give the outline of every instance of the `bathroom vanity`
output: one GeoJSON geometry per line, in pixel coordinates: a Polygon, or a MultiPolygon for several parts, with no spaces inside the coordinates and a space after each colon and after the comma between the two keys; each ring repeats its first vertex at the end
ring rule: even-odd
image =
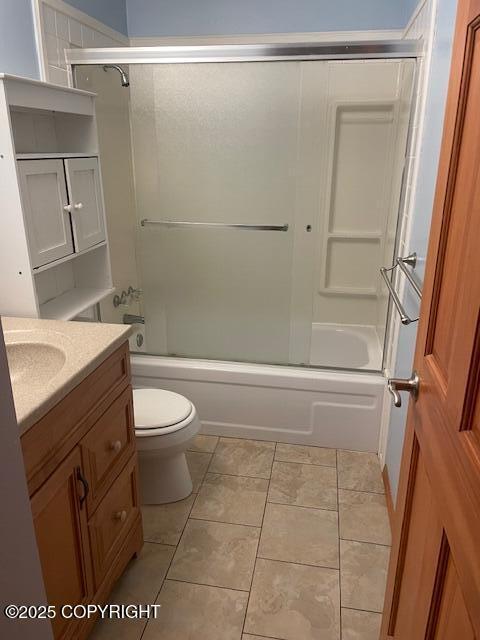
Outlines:
{"type": "MultiPolygon", "coordinates": [[[[143,541],[138,492],[138,474],[135,444],[128,344],[129,327],[114,325],[29,319],[2,318],[3,325],[35,529],[48,602],[52,605],[77,604],[102,603],[106,601],[113,585],[131,558],[141,549],[143,541]]],[[[57,615],[52,623],[55,638],[87,638],[95,620],[66,620],[57,615]]]]}

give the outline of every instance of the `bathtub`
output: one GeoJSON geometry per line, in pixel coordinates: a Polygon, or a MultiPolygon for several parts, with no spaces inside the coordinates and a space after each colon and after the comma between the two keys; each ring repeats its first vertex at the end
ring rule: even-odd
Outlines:
{"type": "Polygon", "coordinates": [[[313,323],[312,328],[310,354],[310,364],[316,366],[361,369],[375,370],[379,371],[382,366],[382,348],[375,327],[364,325],[344,325],[321,323],[313,323]]]}
{"type": "Polygon", "coordinates": [[[138,354],[132,354],[131,359],[133,382],[136,387],[154,387],[175,391],[188,397],[195,404],[202,423],[202,432],[208,434],[366,451],[377,451],[379,438],[385,382],[382,375],[371,373],[353,373],[290,367],[195,360],[138,354]]]}

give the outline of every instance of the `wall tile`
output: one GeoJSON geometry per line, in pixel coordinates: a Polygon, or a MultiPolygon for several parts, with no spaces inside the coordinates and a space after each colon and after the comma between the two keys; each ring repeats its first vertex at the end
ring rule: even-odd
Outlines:
{"type": "Polygon", "coordinates": [[[82,46],[82,33],[81,24],[74,19],[69,18],[69,36],[68,38],[70,43],[80,47],[82,46]]]}
{"type": "Polygon", "coordinates": [[[81,26],[82,38],[82,47],[87,48],[95,46],[95,39],[94,32],[91,28],[86,26],[82,24],[81,26]]]}
{"type": "Polygon", "coordinates": [[[43,20],[44,28],[45,32],[56,36],[56,27],[55,12],[52,8],[47,5],[43,5],[43,20]]]}
{"type": "Polygon", "coordinates": [[[68,40],[69,38],[68,19],[66,15],[60,12],[56,12],[56,33],[57,37],[64,40],[68,40]]]}
{"type": "Polygon", "coordinates": [[[50,65],[49,64],[48,71],[49,82],[65,86],[69,86],[68,78],[68,74],[66,70],[50,65]]]}
{"type": "Polygon", "coordinates": [[[60,39],[58,39],[58,58],[59,64],[57,65],[61,68],[66,70],[67,67],[65,57],[65,52],[64,54],[65,49],[71,48],[70,47],[70,45],[68,41],[60,39]]]}
{"type": "Polygon", "coordinates": [[[58,45],[58,41],[56,36],[50,34],[46,34],[45,41],[46,48],[47,60],[49,64],[57,67],[59,66],[58,45]]]}

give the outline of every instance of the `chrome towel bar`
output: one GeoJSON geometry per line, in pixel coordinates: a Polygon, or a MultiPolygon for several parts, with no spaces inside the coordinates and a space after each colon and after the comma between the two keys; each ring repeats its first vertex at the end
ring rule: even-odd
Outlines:
{"type": "Polygon", "coordinates": [[[288,224],[279,225],[261,224],[228,223],[212,222],[201,222],[179,221],[142,219],[140,223],[142,227],[149,225],[157,225],[172,228],[226,228],[238,230],[263,231],[274,231],[287,232],[289,228],[288,224]]]}
{"type": "Polygon", "coordinates": [[[419,318],[411,318],[406,311],[387,274],[395,270],[398,266],[404,274],[417,295],[421,299],[422,295],[421,290],[408,269],[407,265],[415,269],[417,257],[416,252],[405,257],[398,257],[395,264],[389,268],[383,267],[379,270],[382,276],[388,289],[396,308],[400,315],[401,323],[405,325],[418,321],[419,318]]]}

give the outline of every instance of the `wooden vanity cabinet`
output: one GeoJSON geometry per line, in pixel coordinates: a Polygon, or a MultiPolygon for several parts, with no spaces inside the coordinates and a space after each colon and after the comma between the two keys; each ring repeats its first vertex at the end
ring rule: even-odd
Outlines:
{"type": "MultiPolygon", "coordinates": [[[[130,382],[128,342],[110,356],[45,416],[21,436],[31,501],[31,506],[48,602],[59,610],[62,605],[105,603],[115,582],[129,561],[141,548],[143,541],[138,489],[138,472],[134,433],[132,392],[130,382]]],[[[87,638],[95,620],[66,620],[57,615],[52,621],[54,637],[61,640],[87,638]]]]}

